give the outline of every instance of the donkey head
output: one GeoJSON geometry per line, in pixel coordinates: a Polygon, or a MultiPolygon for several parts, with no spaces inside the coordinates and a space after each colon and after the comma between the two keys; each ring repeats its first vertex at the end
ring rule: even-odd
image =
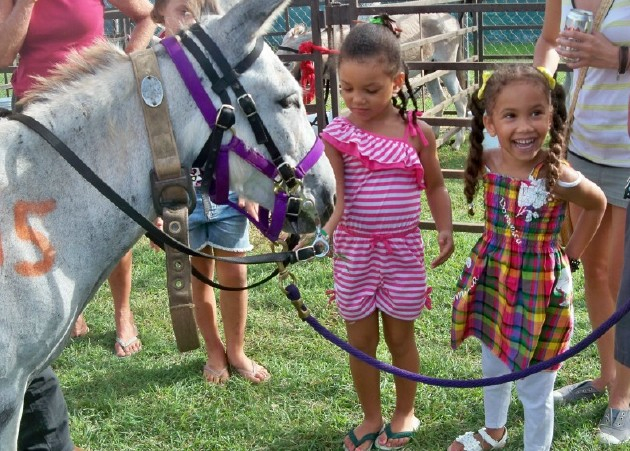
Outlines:
{"type": "MultiPolygon", "coordinates": [[[[255,102],[255,106],[269,137],[287,166],[296,167],[314,146],[316,139],[306,115],[300,86],[266,44],[259,55],[238,77],[238,81],[255,102]]],[[[232,69],[249,56],[256,45],[256,41],[265,33],[275,19],[288,4],[288,0],[242,0],[229,9],[223,16],[204,16],[200,25],[216,44],[232,69]]],[[[231,188],[243,197],[250,199],[269,209],[273,209],[275,185],[272,181],[233,153],[230,157],[230,172],[231,188]]],[[[313,201],[322,224],[327,220],[332,210],[335,187],[333,172],[328,161],[323,155],[303,178],[302,196],[313,201]]],[[[227,89],[235,110],[235,124],[230,131],[250,148],[254,149],[271,162],[274,158],[268,143],[261,143],[251,126],[246,114],[239,108],[234,89],[227,89]]],[[[313,218],[303,211],[298,222],[298,228],[301,232],[313,230],[314,225],[313,218]]],[[[224,135],[224,143],[230,142],[229,132],[224,135]]],[[[213,102],[218,99],[214,95],[213,102]]]]}

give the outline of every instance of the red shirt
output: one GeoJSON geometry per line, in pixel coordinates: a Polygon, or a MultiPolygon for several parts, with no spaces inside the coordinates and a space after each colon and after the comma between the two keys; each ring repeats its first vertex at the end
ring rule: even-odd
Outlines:
{"type": "Polygon", "coordinates": [[[15,95],[21,98],[33,85],[34,81],[32,76],[46,76],[55,65],[64,61],[72,49],[79,49],[89,46],[104,35],[104,6],[102,0],[38,0],[34,7],[26,36],[19,53],[19,62],[17,70],[13,73],[12,82],[15,95]]]}

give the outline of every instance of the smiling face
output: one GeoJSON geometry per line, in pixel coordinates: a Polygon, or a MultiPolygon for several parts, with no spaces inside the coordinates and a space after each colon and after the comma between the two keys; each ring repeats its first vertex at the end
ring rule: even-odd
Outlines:
{"type": "Polygon", "coordinates": [[[341,92],[341,96],[349,109],[357,125],[380,119],[389,112],[389,108],[392,106],[391,99],[400,89],[404,81],[404,73],[400,72],[392,75],[386,71],[387,67],[379,56],[359,59],[345,59],[339,66],[339,72],[341,92]]]}
{"type": "Polygon", "coordinates": [[[518,80],[504,86],[497,94],[491,105],[489,105],[487,114],[484,118],[484,125],[490,135],[498,138],[505,160],[516,164],[534,161],[541,149],[552,122],[552,108],[550,103],[549,94],[540,84],[525,80],[518,80]]]}

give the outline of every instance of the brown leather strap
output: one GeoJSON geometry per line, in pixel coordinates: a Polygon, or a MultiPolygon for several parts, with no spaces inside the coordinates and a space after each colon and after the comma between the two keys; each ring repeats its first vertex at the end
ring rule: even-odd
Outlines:
{"type": "MultiPolygon", "coordinates": [[[[165,245],[167,270],[167,289],[169,296],[169,307],[177,345],[180,352],[184,352],[196,349],[200,346],[194,314],[194,306],[192,302],[191,275],[190,257],[184,253],[165,245]]],[[[163,209],[164,232],[188,246],[188,210],[184,208],[172,209],[167,207],[163,209]]]]}
{"type": "MultiPolygon", "coordinates": [[[[161,79],[156,57],[152,48],[130,54],[136,78],[149,139],[153,154],[155,170],[160,180],[167,178],[179,176],[180,168],[180,161],[176,146],[166,100],[162,89],[162,98],[161,103],[146,101],[148,86],[143,96],[142,83],[149,84],[145,79],[152,76],[156,81],[155,89],[160,89],[161,79]]],[[[154,95],[152,99],[160,98],[154,95]]]]}
{"type": "MultiPolygon", "coordinates": [[[[181,177],[181,165],[174,136],[166,99],[155,53],[150,49],[130,54],[143,111],[149,141],[151,147],[156,178],[160,185],[167,187],[153,194],[160,197],[158,204],[169,206],[163,208],[161,213],[164,221],[164,231],[188,247],[188,215],[189,193],[181,184],[174,182],[181,177]],[[173,184],[168,184],[169,180],[173,180],[173,184]]],[[[167,283],[170,310],[177,345],[180,352],[196,349],[200,346],[192,301],[190,257],[166,245],[167,283]]]]}
{"type": "MultiPolygon", "coordinates": [[[[144,115],[145,123],[152,152],[156,177],[158,181],[176,178],[180,176],[181,166],[167,104],[156,56],[152,48],[130,54],[142,107],[144,115]]],[[[174,185],[163,190],[161,194],[161,200],[165,203],[187,203],[188,197],[186,190],[174,185]]]]}

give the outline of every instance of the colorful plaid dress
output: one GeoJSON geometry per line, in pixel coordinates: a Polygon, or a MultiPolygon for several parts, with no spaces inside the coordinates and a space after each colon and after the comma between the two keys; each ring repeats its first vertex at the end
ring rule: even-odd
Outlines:
{"type": "MultiPolygon", "coordinates": [[[[566,207],[565,202],[549,198],[544,179],[537,179],[542,163],[532,170],[528,180],[515,179],[486,171],[484,175],[485,231],[474,247],[460,278],[452,312],[452,346],[455,350],[466,337],[475,336],[514,371],[519,370],[548,359],[567,349],[573,329],[572,282],[568,259],[560,247],[559,234],[566,207]]],[[[551,369],[559,369],[559,364],[551,369]]]]}

